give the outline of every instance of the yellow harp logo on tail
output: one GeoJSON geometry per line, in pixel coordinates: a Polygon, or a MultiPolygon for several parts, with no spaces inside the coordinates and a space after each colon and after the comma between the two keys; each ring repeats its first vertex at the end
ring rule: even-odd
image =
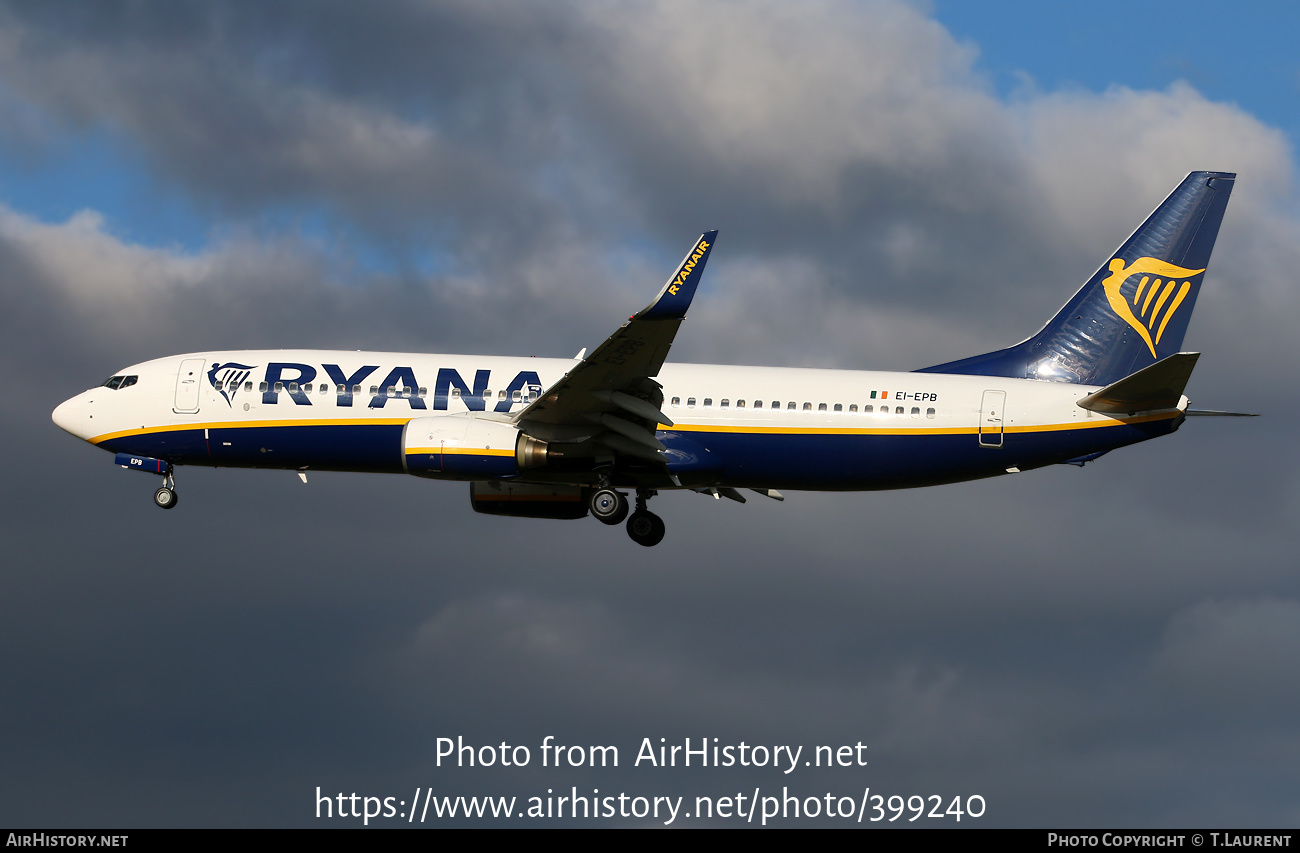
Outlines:
{"type": "Polygon", "coordinates": [[[1190,278],[1204,272],[1204,269],[1188,269],[1150,257],[1140,257],[1127,266],[1121,257],[1110,261],[1108,267],[1111,273],[1102,283],[1111,309],[1141,335],[1154,358],[1156,354],[1155,345],[1159,343],[1166,327],[1191,288],[1190,278]],[[1141,274],[1141,278],[1130,298],[1121,292],[1121,287],[1131,278],[1141,274]],[[1152,329],[1155,333],[1153,342],[1152,329]]]}

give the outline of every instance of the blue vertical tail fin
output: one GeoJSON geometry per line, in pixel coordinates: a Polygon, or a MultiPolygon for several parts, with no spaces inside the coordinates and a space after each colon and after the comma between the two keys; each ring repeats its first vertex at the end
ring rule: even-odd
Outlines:
{"type": "Polygon", "coordinates": [[[1234,172],[1192,172],[1104,264],[1042,330],[1024,342],[1005,349],[923,369],[919,372],[999,376],[1107,386],[1180,350],[1235,179],[1234,172]]]}

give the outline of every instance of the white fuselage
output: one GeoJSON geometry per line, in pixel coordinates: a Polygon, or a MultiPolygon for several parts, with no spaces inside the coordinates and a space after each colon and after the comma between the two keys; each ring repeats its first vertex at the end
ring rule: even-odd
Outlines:
{"type": "MultiPolygon", "coordinates": [[[[877,489],[962,480],[1069,460],[1167,433],[1180,424],[1186,399],[1175,409],[1133,417],[1109,417],[1078,407],[1077,401],[1097,388],[1073,384],[982,376],[711,365],[665,364],[656,379],[663,387],[662,411],[674,425],[659,424],[657,435],[671,447],[675,438],[711,458],[682,466],[684,484],[807,489],[877,489]]],[[[118,375],[137,377],[127,386],[91,388],[58,407],[53,418],[63,429],[107,450],[158,457],[180,464],[327,470],[404,471],[404,429],[415,418],[457,415],[507,421],[579,363],[573,360],[395,353],[275,350],[199,353],[153,360],[124,369],[118,375]]]]}

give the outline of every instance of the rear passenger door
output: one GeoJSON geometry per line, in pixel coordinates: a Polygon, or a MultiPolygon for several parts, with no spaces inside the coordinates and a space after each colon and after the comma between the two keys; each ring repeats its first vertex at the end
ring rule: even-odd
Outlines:
{"type": "Polygon", "coordinates": [[[987,390],[983,392],[979,417],[978,438],[980,446],[1000,448],[1003,443],[1003,426],[1006,392],[997,390],[987,390]]]}

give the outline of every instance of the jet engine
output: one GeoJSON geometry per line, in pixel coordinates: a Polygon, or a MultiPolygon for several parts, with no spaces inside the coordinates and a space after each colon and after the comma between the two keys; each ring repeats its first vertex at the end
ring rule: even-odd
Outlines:
{"type": "Polygon", "coordinates": [[[403,435],[403,449],[406,468],[409,474],[447,479],[478,479],[507,476],[546,465],[549,457],[548,444],[526,435],[510,423],[464,415],[419,417],[408,422],[403,435]]]}

